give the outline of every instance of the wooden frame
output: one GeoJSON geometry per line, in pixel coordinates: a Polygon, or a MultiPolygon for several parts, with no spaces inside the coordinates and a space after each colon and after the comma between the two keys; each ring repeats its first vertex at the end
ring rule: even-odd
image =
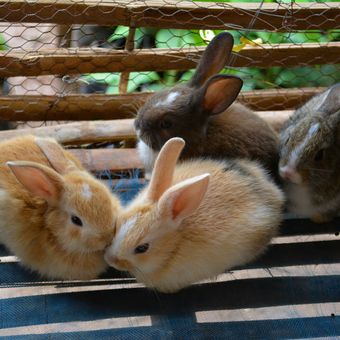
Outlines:
{"type": "MultiPolygon", "coordinates": [[[[98,48],[62,48],[53,50],[49,49],[42,49],[38,51],[0,51],[0,77],[26,76],[78,74],[98,72],[122,72],[143,71],[186,70],[195,67],[205,47],[196,48],[170,49],[117,50],[98,48]]],[[[333,64],[339,62],[340,48],[340,42],[318,44],[314,43],[299,45],[287,44],[247,46],[238,53],[234,53],[228,65],[234,67],[255,67],[313,65],[322,64],[333,64]]]]}
{"type": "MultiPolygon", "coordinates": [[[[27,95],[21,96],[0,96],[0,119],[7,120],[21,120],[25,121],[32,120],[40,121],[53,120],[74,120],[107,119],[120,119],[133,117],[136,110],[136,106],[142,105],[146,99],[151,93],[132,93],[134,94],[114,95],[95,94],[85,95],[77,95],[55,96],[37,95],[31,96],[27,95]]],[[[298,89],[277,89],[250,91],[242,92],[239,96],[239,101],[247,105],[254,110],[283,110],[292,109],[300,105],[313,95],[320,92],[323,88],[302,88],[298,89]]]]}
{"type": "Polygon", "coordinates": [[[121,25],[137,27],[179,28],[218,29],[240,29],[250,27],[254,29],[262,29],[280,31],[286,31],[288,26],[291,30],[312,29],[331,29],[338,18],[339,12],[338,4],[330,2],[322,3],[265,3],[261,5],[261,11],[259,11],[259,5],[255,3],[214,3],[171,0],[164,1],[156,0],[147,0],[142,2],[125,0],[108,1],[96,0],[42,0],[31,2],[24,0],[0,0],[0,17],[7,21],[16,22],[27,22],[68,24],[93,24],[114,26],[121,25]],[[253,23],[253,17],[256,12],[257,20],[253,23]]]}

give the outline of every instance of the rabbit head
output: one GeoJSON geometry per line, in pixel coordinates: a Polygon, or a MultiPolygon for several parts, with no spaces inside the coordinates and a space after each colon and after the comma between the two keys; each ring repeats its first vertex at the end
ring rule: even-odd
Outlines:
{"type": "Polygon", "coordinates": [[[159,151],[166,141],[173,137],[181,137],[187,142],[200,142],[204,136],[206,131],[208,121],[211,116],[219,114],[226,110],[235,100],[239,93],[243,83],[241,79],[237,77],[228,75],[218,75],[225,65],[230,56],[233,45],[233,38],[231,34],[224,32],[216,36],[208,45],[201,58],[195,74],[187,84],[182,85],[178,85],[170,89],[158,92],[150,97],[139,111],[135,123],[135,127],[138,137],[146,144],[154,150],[159,151]]]}
{"type": "Polygon", "coordinates": [[[297,110],[281,134],[280,143],[280,160],[279,169],[281,177],[285,180],[297,184],[309,184],[315,187],[325,188],[332,186],[340,181],[339,171],[340,161],[340,84],[336,84],[324,92],[314,97],[301,108],[297,110]]]}
{"type": "Polygon", "coordinates": [[[34,162],[23,161],[7,162],[7,164],[17,179],[30,194],[46,201],[45,226],[50,232],[51,237],[67,252],[74,252],[87,253],[101,251],[111,242],[119,207],[119,202],[105,186],[76,164],[55,141],[47,139],[36,139],[37,143],[48,159],[52,167],[47,166],[34,162]]]}
{"type": "Polygon", "coordinates": [[[150,184],[141,197],[135,201],[121,215],[118,222],[117,234],[112,244],[106,251],[105,258],[108,264],[120,270],[125,270],[133,273],[136,277],[145,282],[143,275],[149,275],[161,271],[170,259],[172,253],[178,246],[181,237],[178,228],[183,220],[190,215],[198,208],[206,193],[209,182],[209,174],[194,177],[183,181],[175,185],[171,186],[175,166],[180,153],[185,144],[181,138],[174,138],[165,143],[158,156],[155,165],[150,184]]]}

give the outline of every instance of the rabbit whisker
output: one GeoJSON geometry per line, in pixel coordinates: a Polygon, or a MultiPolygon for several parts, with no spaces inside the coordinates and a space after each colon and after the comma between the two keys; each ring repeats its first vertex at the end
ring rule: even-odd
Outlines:
{"type": "Polygon", "coordinates": [[[316,171],[328,173],[330,173],[333,171],[331,170],[323,169],[308,167],[305,169],[316,171]]]}

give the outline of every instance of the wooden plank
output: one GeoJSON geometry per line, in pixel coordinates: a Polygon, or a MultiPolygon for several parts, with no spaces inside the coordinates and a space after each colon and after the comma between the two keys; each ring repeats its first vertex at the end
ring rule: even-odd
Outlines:
{"type": "Polygon", "coordinates": [[[60,143],[66,145],[79,145],[83,144],[113,141],[119,141],[129,139],[135,139],[136,137],[133,125],[133,119],[122,119],[124,120],[104,121],[87,121],[49,126],[34,128],[26,128],[24,129],[0,131],[0,141],[16,137],[20,135],[30,134],[41,137],[53,137],[60,143]]]}
{"type": "MultiPolygon", "coordinates": [[[[81,145],[91,143],[125,141],[131,141],[133,146],[136,139],[135,129],[133,125],[134,119],[116,119],[118,120],[106,121],[86,121],[33,128],[17,129],[0,131],[0,141],[9,139],[21,135],[30,134],[41,137],[53,137],[60,143],[64,145],[81,145]]],[[[283,124],[284,124],[294,111],[290,110],[285,111],[255,111],[255,113],[268,122],[275,130],[279,131],[283,124]]]]}
{"type": "MultiPolygon", "coordinates": [[[[39,121],[54,120],[67,120],[120,119],[133,117],[137,110],[151,93],[132,93],[134,94],[114,95],[95,94],[79,95],[53,96],[30,96],[26,95],[0,96],[0,120],[26,121],[35,120],[39,121]]],[[[302,104],[309,98],[324,89],[322,88],[301,88],[297,89],[278,89],[247,91],[243,92],[239,95],[239,101],[246,104],[251,108],[258,111],[277,110],[288,110],[293,109],[302,104]]]]}
{"type": "Polygon", "coordinates": [[[339,20],[339,7],[337,3],[328,2],[324,3],[263,3],[259,4],[253,3],[232,3],[198,2],[175,0],[151,0],[141,1],[119,0],[112,1],[104,0],[40,0],[36,1],[18,0],[0,0],[0,17],[2,21],[17,22],[27,22],[69,24],[94,24],[111,26],[122,25],[137,27],[220,29],[239,29],[251,27],[253,29],[262,29],[279,31],[303,29],[329,29],[337,27],[339,20]]]}
{"type": "Polygon", "coordinates": [[[114,95],[78,95],[56,96],[44,96],[46,95],[34,96],[25,95],[19,96],[0,96],[0,119],[7,120],[19,120],[28,121],[33,120],[37,121],[56,120],[80,120],[103,119],[116,119],[131,118],[136,111],[136,106],[142,105],[149,93],[134,93],[136,94],[114,95]]]}
{"type": "Polygon", "coordinates": [[[280,132],[285,123],[294,112],[294,110],[283,110],[281,111],[255,111],[256,115],[257,114],[268,123],[270,124],[275,131],[280,132]]]}
{"type": "Polygon", "coordinates": [[[244,103],[254,110],[266,111],[267,110],[289,110],[294,109],[306,102],[309,98],[325,89],[323,88],[301,88],[297,89],[277,89],[261,90],[249,91],[241,92],[238,98],[240,102],[244,103]]]}
{"type": "Polygon", "coordinates": [[[135,169],[135,168],[142,169],[143,166],[138,156],[136,149],[70,149],[69,151],[73,153],[77,157],[78,157],[84,166],[86,168],[91,171],[96,171],[111,170],[116,171],[120,170],[135,169]]]}
{"type": "MultiPolygon", "coordinates": [[[[199,47],[195,48],[171,49],[151,49],[128,51],[130,50],[117,50],[97,48],[72,48],[68,49],[62,48],[53,50],[49,49],[35,51],[31,50],[19,51],[0,51],[0,76],[4,77],[19,76],[32,76],[54,74],[58,75],[101,72],[116,72],[180,70],[195,68],[200,57],[206,47],[199,47]]],[[[274,45],[266,44],[246,47],[238,53],[234,52],[229,64],[235,67],[251,67],[291,66],[302,65],[331,64],[340,63],[340,41],[320,44],[313,43],[300,45],[290,44],[280,44],[274,45]]]]}

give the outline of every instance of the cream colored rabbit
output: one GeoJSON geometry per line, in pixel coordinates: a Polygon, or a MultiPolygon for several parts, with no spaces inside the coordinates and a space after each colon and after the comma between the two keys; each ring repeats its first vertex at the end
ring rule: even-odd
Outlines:
{"type": "Polygon", "coordinates": [[[47,277],[62,279],[90,279],[97,276],[107,268],[103,258],[105,249],[111,242],[120,205],[118,200],[111,195],[110,191],[83,168],[79,161],[52,139],[23,136],[0,143],[0,241],[20,258],[21,262],[27,267],[47,277]]]}
{"type": "Polygon", "coordinates": [[[124,210],[118,219],[117,232],[112,244],[106,251],[105,260],[116,269],[128,271],[136,276],[137,280],[162,292],[174,292],[195,282],[215,276],[232,267],[244,264],[254,259],[265,250],[272,237],[276,234],[281,218],[281,211],[284,201],[282,193],[269,178],[263,168],[256,163],[246,160],[224,161],[198,160],[186,161],[174,167],[185,142],[179,138],[174,138],[166,142],[158,156],[149,186],[124,210]]]}

